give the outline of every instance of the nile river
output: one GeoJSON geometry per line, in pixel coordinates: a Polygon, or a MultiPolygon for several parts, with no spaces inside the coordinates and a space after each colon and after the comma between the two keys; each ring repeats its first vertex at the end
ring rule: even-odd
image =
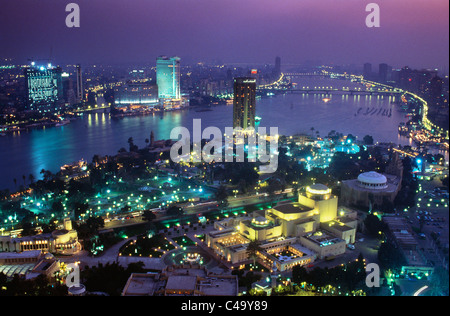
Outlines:
{"type": "MultiPolygon", "coordinates": [[[[121,147],[128,148],[127,138],[133,137],[135,144],[141,147],[145,146],[145,139],[150,137],[151,130],[155,135],[155,139],[168,139],[172,128],[182,125],[192,131],[193,119],[202,119],[202,129],[211,126],[216,126],[224,132],[224,127],[232,127],[232,106],[221,105],[213,107],[211,111],[199,112],[194,109],[189,109],[139,117],[110,118],[108,113],[90,113],[66,126],[32,130],[0,137],[1,162],[0,167],[0,189],[8,188],[14,189],[14,178],[17,178],[17,186],[23,183],[22,175],[26,175],[28,184],[28,174],[33,174],[37,180],[41,178],[40,172],[43,168],[56,173],[61,165],[83,159],[90,162],[94,154],[105,155],[114,155],[121,147]]],[[[346,134],[350,133],[362,139],[366,135],[372,135],[376,142],[392,142],[402,144],[409,144],[409,140],[398,135],[398,123],[407,121],[403,112],[398,111],[397,106],[393,104],[393,97],[364,96],[335,94],[328,103],[323,101],[324,95],[287,94],[257,100],[257,115],[263,118],[259,126],[270,127],[278,127],[280,135],[291,135],[297,133],[311,133],[312,126],[321,136],[325,136],[332,130],[346,134]]],[[[348,86],[348,82],[333,81],[321,79],[307,80],[310,86],[317,85],[330,86],[343,85],[348,86]]]]}

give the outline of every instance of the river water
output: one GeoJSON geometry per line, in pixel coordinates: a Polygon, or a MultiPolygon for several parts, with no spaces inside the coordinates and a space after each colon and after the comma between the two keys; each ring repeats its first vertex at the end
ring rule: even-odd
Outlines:
{"type": "MultiPolygon", "coordinates": [[[[200,112],[195,109],[188,109],[145,116],[118,118],[111,119],[108,113],[89,113],[68,125],[11,134],[0,138],[0,189],[8,188],[15,189],[14,178],[17,179],[17,186],[23,184],[22,175],[28,177],[32,173],[37,180],[41,178],[40,172],[43,168],[56,173],[61,165],[83,159],[90,162],[94,154],[105,155],[114,155],[121,147],[128,148],[127,138],[133,137],[134,143],[140,147],[145,146],[145,139],[150,137],[151,130],[155,135],[155,139],[168,139],[173,128],[181,125],[192,131],[193,119],[202,119],[202,129],[211,126],[216,126],[224,132],[225,127],[232,127],[232,106],[228,105],[213,106],[211,111],[200,112]]],[[[297,133],[311,133],[311,127],[322,136],[326,136],[331,130],[346,134],[350,133],[362,139],[366,135],[372,135],[376,142],[392,142],[404,145],[410,144],[409,140],[398,135],[398,123],[407,121],[403,112],[399,112],[394,104],[394,97],[389,97],[340,94],[331,95],[331,101],[327,103],[323,101],[324,95],[310,95],[297,93],[265,98],[257,100],[257,115],[262,118],[260,126],[269,127],[278,127],[280,135],[291,135],[297,133]]],[[[300,87],[304,84],[311,86],[350,86],[348,81],[334,81],[323,79],[310,80],[298,83],[300,87]]]]}

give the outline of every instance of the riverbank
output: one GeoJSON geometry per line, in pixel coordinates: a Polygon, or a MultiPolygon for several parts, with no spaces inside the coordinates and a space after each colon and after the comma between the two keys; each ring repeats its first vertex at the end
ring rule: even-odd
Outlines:
{"type": "MultiPolygon", "coordinates": [[[[194,119],[202,119],[202,126],[214,126],[222,130],[233,125],[233,107],[229,105],[212,104],[211,106],[196,105],[184,109],[160,112],[148,115],[127,116],[116,119],[111,118],[108,111],[100,110],[85,113],[61,128],[35,128],[9,134],[0,138],[0,148],[9,154],[2,156],[0,188],[14,188],[14,179],[19,179],[24,175],[33,174],[37,180],[42,169],[57,172],[59,167],[69,162],[90,159],[95,155],[114,155],[119,148],[128,148],[128,139],[132,137],[136,145],[141,148],[146,145],[145,139],[149,139],[152,131],[155,139],[169,139],[172,128],[184,126],[192,133],[194,119]]],[[[331,129],[347,135],[352,134],[362,139],[366,135],[370,135],[379,142],[390,142],[403,145],[413,145],[411,140],[398,134],[398,125],[402,122],[406,122],[405,113],[394,110],[393,99],[389,97],[381,97],[338,95],[332,95],[332,102],[325,103],[319,95],[287,94],[262,98],[257,101],[256,115],[261,118],[259,127],[278,127],[280,135],[311,134],[311,127],[322,136],[327,136],[331,129]],[[392,116],[362,115],[355,117],[355,113],[362,107],[392,109],[392,116]]],[[[318,81],[317,85],[328,85],[318,81]]]]}

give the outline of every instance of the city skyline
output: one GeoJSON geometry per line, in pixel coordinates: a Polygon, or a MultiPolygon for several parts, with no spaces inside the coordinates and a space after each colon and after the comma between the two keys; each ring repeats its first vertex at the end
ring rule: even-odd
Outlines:
{"type": "Polygon", "coordinates": [[[274,311],[280,308],[266,296],[449,296],[449,250],[449,2],[441,0],[212,0],[74,0],[2,0],[0,15],[0,287],[0,296],[169,296],[173,299],[164,311],[274,311]],[[210,303],[201,302],[210,295],[210,303]]]}
{"type": "Polygon", "coordinates": [[[86,64],[97,63],[150,62],[162,54],[182,57],[185,64],[198,61],[221,61],[225,63],[272,63],[274,56],[282,57],[284,65],[314,61],[330,64],[352,64],[361,65],[367,62],[375,64],[384,63],[400,68],[407,65],[413,68],[437,68],[448,74],[448,2],[435,0],[424,1],[378,1],[381,12],[381,28],[368,28],[365,24],[367,2],[348,0],[337,5],[330,0],[301,2],[288,0],[278,2],[249,0],[242,3],[233,0],[209,2],[199,0],[193,5],[180,0],[160,1],[150,1],[134,0],[126,5],[113,0],[107,5],[80,0],[81,28],[66,28],[65,21],[67,14],[65,10],[66,3],[45,1],[39,2],[24,0],[20,6],[14,1],[6,1],[3,5],[8,15],[2,14],[0,21],[0,29],[9,31],[0,32],[0,39],[7,43],[0,51],[0,58],[13,58],[20,63],[26,62],[29,58],[57,60],[61,62],[86,64]]]}

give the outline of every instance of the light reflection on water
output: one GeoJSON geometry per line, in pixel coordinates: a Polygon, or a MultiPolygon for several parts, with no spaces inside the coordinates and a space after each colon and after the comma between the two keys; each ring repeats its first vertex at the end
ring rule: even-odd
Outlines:
{"type": "MultiPolygon", "coordinates": [[[[216,126],[224,132],[225,127],[232,127],[232,106],[213,106],[212,111],[200,112],[190,109],[144,116],[110,119],[109,114],[104,112],[86,114],[81,118],[66,126],[36,130],[0,137],[0,152],[1,156],[0,171],[0,188],[14,188],[13,178],[19,179],[32,173],[37,179],[41,178],[40,171],[46,168],[56,173],[61,165],[82,159],[90,161],[95,154],[104,155],[113,155],[122,147],[128,149],[127,138],[132,137],[135,144],[141,147],[145,146],[145,139],[149,139],[152,130],[156,139],[168,139],[173,127],[184,126],[192,132],[193,119],[202,119],[202,129],[211,126],[216,126]]],[[[393,142],[405,145],[410,143],[409,139],[398,136],[398,124],[407,120],[404,113],[397,111],[393,98],[387,97],[356,95],[333,95],[328,103],[323,102],[325,95],[288,94],[269,98],[264,98],[257,101],[257,115],[263,117],[260,126],[269,127],[279,127],[279,134],[290,135],[297,133],[311,133],[311,128],[325,136],[332,130],[347,134],[351,133],[361,138],[368,134],[373,136],[376,142],[393,142]],[[391,110],[390,118],[381,114],[363,115],[369,109],[378,109],[391,110]]]]}

